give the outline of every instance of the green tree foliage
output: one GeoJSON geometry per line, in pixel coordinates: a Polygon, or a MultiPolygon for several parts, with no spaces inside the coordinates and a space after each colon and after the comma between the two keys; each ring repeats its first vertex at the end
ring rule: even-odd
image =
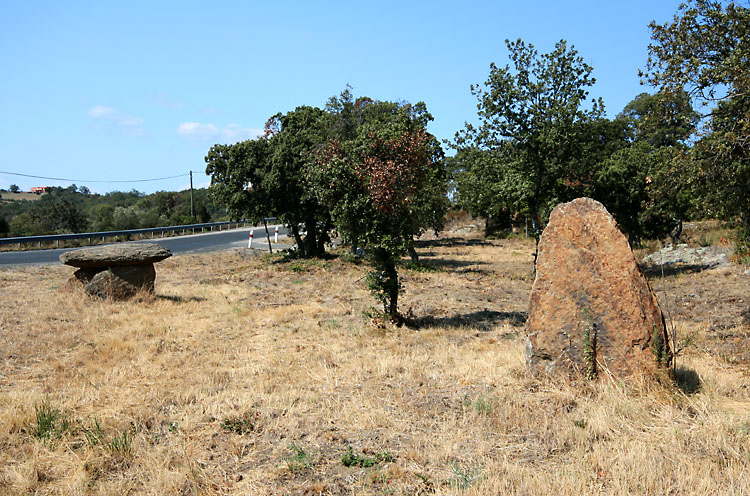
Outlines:
{"type": "Polygon", "coordinates": [[[326,116],[322,109],[311,107],[300,107],[284,115],[278,114],[269,119],[264,137],[231,145],[215,145],[209,151],[205,159],[207,164],[206,173],[212,176],[211,188],[213,197],[228,207],[234,214],[255,219],[272,216],[278,217],[290,226],[300,252],[305,256],[322,255],[331,225],[328,210],[320,205],[305,181],[306,170],[311,162],[314,152],[326,144],[328,130],[326,116]],[[298,225],[304,225],[307,235],[302,239],[298,225]]]}
{"type": "Polygon", "coordinates": [[[87,226],[86,216],[79,203],[64,192],[53,191],[35,202],[28,202],[32,204],[28,211],[12,218],[10,224],[12,234],[17,236],[36,235],[55,233],[83,232],[87,226]]]}
{"type": "Polygon", "coordinates": [[[691,0],[681,5],[672,22],[663,24],[651,23],[652,37],[646,69],[642,74],[646,81],[664,90],[673,92],[684,90],[710,110],[704,115],[704,127],[692,153],[693,173],[703,188],[707,211],[714,211],[728,219],[740,221],[738,249],[750,249],[750,135],[750,15],[750,9],[737,4],[711,0],[691,0]]]}
{"type": "Polygon", "coordinates": [[[0,216],[0,235],[5,236],[7,236],[10,231],[10,226],[7,220],[2,216],[0,216]]]}
{"type": "Polygon", "coordinates": [[[214,145],[206,155],[207,171],[212,177],[212,195],[236,214],[253,217],[276,216],[291,226],[300,252],[307,256],[322,255],[329,231],[335,227],[345,240],[367,249],[374,267],[367,281],[395,322],[399,320],[397,306],[400,285],[396,268],[398,257],[413,247],[413,238],[429,228],[440,229],[449,203],[446,196],[447,180],[440,143],[424,129],[431,118],[423,103],[414,104],[376,101],[365,97],[355,99],[348,88],[341,95],[330,99],[325,110],[312,107],[299,107],[290,113],[274,115],[267,123],[265,136],[231,145],[214,145]],[[297,229],[300,224],[304,225],[307,233],[303,241],[297,229]]]}
{"type": "Polygon", "coordinates": [[[705,102],[716,100],[725,100],[748,95],[748,78],[747,69],[750,56],[750,10],[733,2],[728,3],[715,0],[690,0],[681,5],[672,22],[661,25],[654,22],[650,23],[652,42],[649,46],[649,57],[645,70],[641,74],[653,86],[686,91],[693,97],[705,102]]]}
{"type": "Polygon", "coordinates": [[[14,193],[16,193],[20,192],[20,188],[16,184],[12,184],[9,188],[9,192],[14,193]]]}
{"type": "Polygon", "coordinates": [[[692,107],[690,96],[684,90],[675,92],[661,92],[654,94],[642,93],[637,96],[624,108],[619,117],[626,120],[627,124],[631,131],[633,140],[647,143],[654,148],[683,146],[695,130],[700,116],[692,107]]]}
{"type": "Polygon", "coordinates": [[[103,204],[97,205],[92,209],[92,221],[91,226],[93,231],[109,231],[115,229],[114,218],[114,213],[115,207],[110,204],[103,204]]]}
{"type": "Polygon", "coordinates": [[[506,155],[512,152],[512,147],[499,144],[495,150],[483,150],[473,147],[467,147],[459,149],[455,156],[446,158],[447,167],[451,171],[455,187],[454,201],[461,208],[467,211],[474,217],[481,217],[485,219],[485,235],[493,235],[498,231],[510,227],[513,207],[504,193],[511,190],[513,185],[507,183],[510,176],[506,174],[505,164],[513,159],[506,155]]]}
{"type": "Polygon", "coordinates": [[[14,216],[11,220],[9,225],[10,229],[10,234],[13,236],[27,236],[36,235],[44,233],[44,228],[39,222],[39,220],[34,218],[30,213],[22,213],[14,216]]]}
{"type": "Polygon", "coordinates": [[[331,99],[328,104],[334,137],[316,156],[315,166],[309,170],[308,180],[320,202],[329,208],[335,226],[345,239],[367,249],[372,266],[367,284],[382,302],[384,310],[394,322],[402,321],[398,311],[398,298],[401,287],[396,266],[398,258],[413,247],[413,239],[428,229],[440,229],[447,207],[447,176],[440,143],[424,129],[432,118],[423,103],[412,104],[376,101],[368,98],[354,99],[347,90],[340,97],[331,99]]]}
{"type": "Polygon", "coordinates": [[[492,188],[481,188],[496,195],[496,202],[529,218],[532,222],[534,236],[538,240],[543,223],[553,206],[584,185],[576,168],[584,123],[601,116],[604,110],[600,101],[594,101],[590,108],[586,108],[587,90],[596,81],[591,76],[592,68],[584,62],[575,49],[564,41],[558,42],[552,52],[540,55],[535,48],[519,39],[514,42],[506,41],[511,63],[502,68],[491,63],[489,79],[482,85],[472,86],[471,90],[478,100],[479,127],[468,124],[466,129],[457,135],[455,145],[459,152],[466,147],[487,152],[489,157],[471,153],[465,156],[473,162],[464,170],[475,171],[475,179],[464,178],[466,182],[482,183],[487,178],[500,176],[504,179],[492,188]],[[500,170],[485,173],[481,170],[488,164],[500,170]]]}
{"type": "Polygon", "coordinates": [[[628,233],[631,244],[638,243],[642,237],[661,238],[674,229],[673,238],[679,237],[682,222],[690,212],[693,194],[691,178],[684,174],[683,165],[687,146],[686,142],[695,129],[698,116],[690,104],[690,97],[684,92],[673,93],[639,94],[608,126],[614,131],[612,145],[604,148],[603,156],[595,166],[592,196],[601,201],[615,217],[623,230],[628,233]]]}

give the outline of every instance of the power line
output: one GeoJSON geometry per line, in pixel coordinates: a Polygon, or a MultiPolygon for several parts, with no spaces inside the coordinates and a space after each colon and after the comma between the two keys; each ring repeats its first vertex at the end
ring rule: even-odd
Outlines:
{"type": "Polygon", "coordinates": [[[188,176],[189,173],[182,174],[158,178],[126,180],[92,180],[78,179],[60,178],[41,176],[18,173],[4,171],[0,171],[1,174],[5,174],[24,177],[60,181],[65,181],[85,183],[132,183],[158,181],[188,176]]]}

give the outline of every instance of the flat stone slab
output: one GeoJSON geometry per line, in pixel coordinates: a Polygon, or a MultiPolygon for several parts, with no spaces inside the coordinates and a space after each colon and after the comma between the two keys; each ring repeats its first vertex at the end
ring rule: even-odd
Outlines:
{"type": "Polygon", "coordinates": [[[730,264],[727,254],[729,249],[718,247],[704,247],[690,248],[685,244],[680,244],[676,246],[668,246],[650,255],[646,256],[643,260],[644,264],[660,266],[686,266],[697,267],[705,269],[710,269],[729,266],[730,264]]]}
{"type": "Polygon", "coordinates": [[[79,249],[63,253],[59,258],[63,264],[81,268],[103,268],[118,266],[152,264],[172,256],[171,251],[157,244],[135,243],[129,243],[79,249]]]}

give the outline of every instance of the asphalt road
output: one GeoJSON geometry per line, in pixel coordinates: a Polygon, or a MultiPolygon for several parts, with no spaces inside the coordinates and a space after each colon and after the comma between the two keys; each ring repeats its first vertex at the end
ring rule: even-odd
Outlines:
{"type": "MultiPolygon", "coordinates": [[[[160,244],[171,251],[174,255],[192,253],[208,252],[248,246],[249,230],[254,230],[253,248],[264,249],[268,247],[264,226],[252,228],[248,227],[228,230],[165,238],[146,239],[129,243],[147,243],[152,242],[160,244]]],[[[0,252],[0,266],[27,265],[36,265],[59,264],[59,255],[74,248],[59,249],[16,251],[0,252]]],[[[280,225],[279,230],[280,235],[287,234],[287,229],[280,225]]],[[[269,226],[269,232],[273,243],[273,231],[275,226],[269,226]]]]}

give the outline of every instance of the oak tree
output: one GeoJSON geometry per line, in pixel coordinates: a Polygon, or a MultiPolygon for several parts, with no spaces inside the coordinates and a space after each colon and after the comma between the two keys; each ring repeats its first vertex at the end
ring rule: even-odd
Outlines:
{"type": "Polygon", "coordinates": [[[556,44],[553,51],[542,55],[530,44],[519,39],[513,42],[506,40],[511,63],[503,67],[491,64],[489,77],[483,85],[472,86],[471,90],[478,100],[478,126],[467,124],[465,129],[456,135],[455,146],[458,150],[469,148],[485,151],[499,161],[484,160],[485,164],[502,167],[502,171],[487,175],[503,177],[496,190],[498,201],[530,219],[537,243],[545,220],[554,205],[564,200],[570,186],[578,184],[574,167],[580,142],[581,124],[604,114],[601,100],[587,103],[588,89],[596,81],[591,75],[593,70],[570,44],[562,40],[556,44]]]}
{"type": "Polygon", "coordinates": [[[273,215],[289,225],[300,253],[306,256],[318,256],[323,254],[331,224],[328,209],[321,205],[306,182],[306,171],[316,150],[325,145],[327,137],[327,124],[323,110],[313,107],[299,107],[292,112],[272,116],[267,122],[265,136],[231,145],[214,145],[209,151],[205,159],[207,164],[206,173],[212,176],[211,189],[214,197],[222,202],[237,216],[248,216],[255,220],[273,215]],[[303,240],[299,225],[304,226],[306,234],[303,240]]]}
{"type": "Polygon", "coordinates": [[[664,24],[651,22],[652,42],[649,46],[649,57],[642,75],[645,81],[665,91],[674,92],[684,90],[707,110],[703,116],[704,125],[700,137],[693,148],[693,168],[690,172],[703,186],[706,209],[717,213],[730,220],[739,220],[738,249],[750,253],[750,145],[750,9],[736,3],[712,0],[690,0],[680,6],[672,21],[664,24]]]}
{"type": "Polygon", "coordinates": [[[442,150],[438,141],[424,129],[431,118],[424,104],[381,102],[366,98],[354,99],[343,93],[341,98],[329,102],[332,118],[338,125],[338,138],[330,140],[328,144],[317,156],[317,162],[309,177],[320,201],[329,206],[334,224],[344,239],[362,246],[368,253],[372,268],[368,275],[368,286],[381,301],[385,312],[392,321],[399,323],[398,299],[401,288],[397,270],[397,260],[413,246],[414,238],[430,228],[439,229],[448,205],[446,194],[447,184],[442,150]]]}

